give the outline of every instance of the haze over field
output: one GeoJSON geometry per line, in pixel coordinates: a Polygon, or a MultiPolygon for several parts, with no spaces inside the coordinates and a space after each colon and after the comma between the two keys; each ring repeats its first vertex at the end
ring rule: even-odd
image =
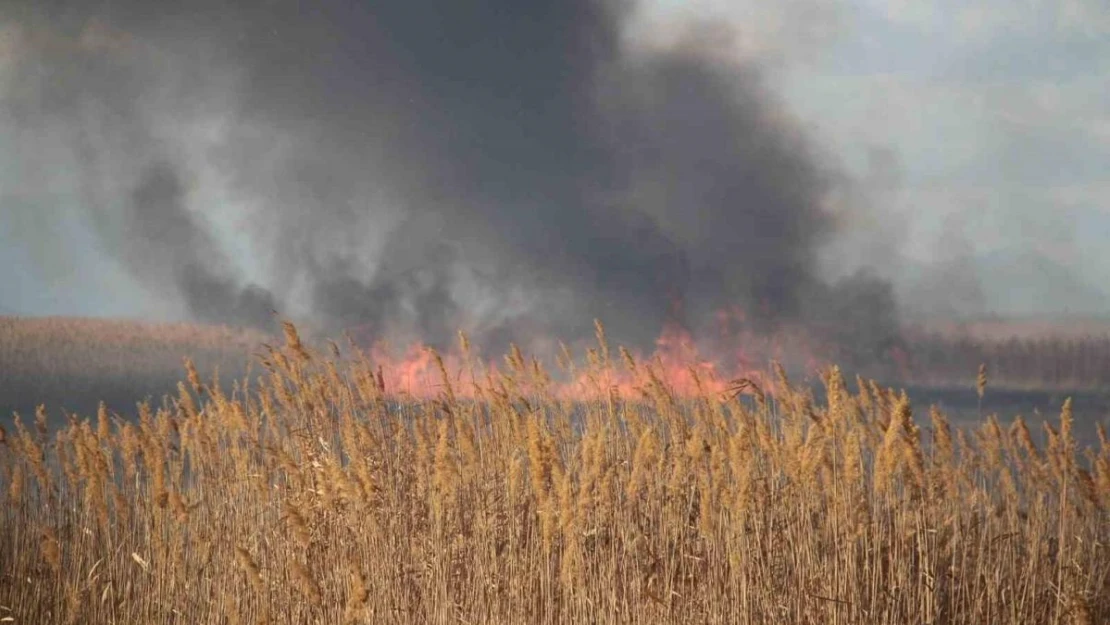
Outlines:
{"type": "Polygon", "coordinates": [[[814,326],[870,355],[888,348],[901,316],[1105,312],[1109,267],[1099,234],[1107,230],[1110,105],[1097,96],[1110,71],[1110,14],[1101,2],[961,4],[950,12],[937,4],[803,1],[780,3],[672,2],[392,3],[365,9],[354,3],[197,2],[175,11],[160,3],[126,1],[9,3],[0,12],[0,136],[9,148],[0,164],[0,307],[9,313],[116,315],[268,325],[274,309],[331,330],[367,325],[374,333],[444,342],[460,327],[490,345],[591,335],[593,317],[603,318],[619,341],[649,346],[667,320],[703,330],[733,306],[758,323],[814,326]]]}

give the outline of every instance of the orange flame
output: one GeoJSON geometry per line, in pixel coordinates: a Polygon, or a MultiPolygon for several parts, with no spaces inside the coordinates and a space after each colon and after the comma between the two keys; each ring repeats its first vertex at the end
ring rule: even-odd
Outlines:
{"type": "MultiPolygon", "coordinates": [[[[783,327],[769,335],[749,328],[742,310],[735,308],[717,312],[709,335],[700,340],[679,323],[666,323],[650,355],[636,350],[609,350],[599,325],[598,345],[586,352],[586,362],[560,363],[562,375],[547,376],[544,355],[528,360],[514,348],[505,358],[505,374],[516,387],[526,392],[544,392],[563,400],[586,400],[608,397],[635,399],[644,397],[653,386],[660,386],[677,399],[736,393],[754,386],[767,394],[774,394],[774,377],[767,374],[772,362],[782,362],[788,369],[814,376],[829,364],[814,347],[814,342],[802,328],[783,327]]],[[[398,354],[379,340],[369,350],[369,357],[379,368],[385,394],[426,400],[448,393],[460,398],[479,398],[503,374],[495,361],[481,361],[463,347],[439,354],[422,343],[412,343],[398,354]]]]}

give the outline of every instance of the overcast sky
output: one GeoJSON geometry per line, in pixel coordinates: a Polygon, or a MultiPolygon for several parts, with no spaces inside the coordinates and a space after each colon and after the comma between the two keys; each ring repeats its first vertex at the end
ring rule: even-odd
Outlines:
{"type": "MultiPolygon", "coordinates": [[[[898,280],[921,281],[937,264],[955,257],[977,259],[963,269],[976,271],[992,258],[1033,257],[1059,265],[1085,291],[1082,303],[1055,301],[1060,274],[1049,271],[1025,285],[1010,283],[981,297],[986,312],[1015,313],[1062,311],[1101,312],[1103,285],[1110,284],[1110,97],[1110,4],[1103,0],[821,1],[653,0],[628,34],[639,46],[665,45],[692,20],[723,21],[735,26],[735,37],[722,44],[720,54],[757,59],[768,83],[784,104],[783,114],[797,118],[812,140],[858,182],[872,210],[873,235],[839,240],[829,257],[876,267],[898,280]]],[[[52,142],[0,115],[0,314],[70,314],[181,317],[176,307],[145,290],[102,249],[104,243],[71,205],[82,193],[66,170],[74,158],[52,142]],[[39,176],[58,180],[49,193],[23,186],[20,181],[39,176]]],[[[23,52],[14,34],[22,28],[19,10],[0,10],[0,113],[12,96],[3,74],[23,52]]],[[[250,248],[226,235],[219,242],[249,277],[253,272],[250,248]]],[[[219,169],[199,174],[211,182],[201,199],[214,204],[240,201],[219,192],[219,169]]],[[[921,303],[923,290],[907,294],[907,301],[921,303]]],[[[219,134],[218,116],[208,129],[219,134]]],[[[986,275],[1001,275],[992,265],[986,275]]]]}

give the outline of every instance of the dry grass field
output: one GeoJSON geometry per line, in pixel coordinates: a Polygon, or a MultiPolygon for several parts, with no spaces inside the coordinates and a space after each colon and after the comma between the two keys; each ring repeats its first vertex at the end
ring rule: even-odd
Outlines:
{"type": "Polygon", "coordinates": [[[937,319],[914,324],[918,330],[927,333],[937,334],[950,338],[967,338],[982,341],[1005,342],[1011,339],[1036,340],[1052,339],[1073,340],[1110,337],[1110,318],[1073,315],[1067,316],[1011,318],[991,317],[965,320],[937,319]]]}
{"type": "Polygon", "coordinates": [[[18,420],[4,431],[0,444],[0,623],[574,623],[1089,624],[1110,622],[1110,441],[1088,450],[1076,447],[1069,404],[1051,423],[1001,425],[993,416],[970,430],[953,428],[939,411],[919,428],[906,395],[826,371],[827,402],[818,403],[780,371],[767,382],[735,379],[729,392],[679,397],[649,362],[637,362],[599,342],[577,374],[587,382],[576,402],[565,399],[539,365],[512,351],[499,374],[466,364],[457,372],[444,365],[431,399],[399,398],[367,355],[308,349],[289,325],[284,346],[264,355],[262,381],[222,389],[190,369],[175,398],[142,411],[137,421],[115,418],[106,410],[52,432],[40,419],[18,420]],[[637,397],[615,398],[608,383],[617,370],[637,380],[637,397]]]}
{"type": "Polygon", "coordinates": [[[62,409],[87,415],[95,413],[101,400],[118,410],[130,409],[147,396],[158,402],[164,394],[173,392],[182,374],[182,358],[188,354],[204,372],[219,369],[226,374],[240,376],[253,351],[265,338],[261,333],[237,329],[189,324],[161,324],[124,320],[55,317],[39,318],[0,316],[0,413],[5,421],[15,411],[33,415],[37,405],[46,404],[51,413],[51,422],[65,421],[60,414],[62,409]]]}
{"type": "Polygon", "coordinates": [[[963,322],[939,321],[906,329],[907,349],[907,364],[900,377],[900,382],[937,387],[961,386],[973,377],[979,364],[986,363],[991,371],[995,388],[1053,390],[1110,390],[1110,321],[1075,317],[1071,319],[980,320],[963,322]]]}
{"type": "MultiPolygon", "coordinates": [[[[119,320],[57,317],[41,318],[0,316],[0,419],[6,420],[14,411],[30,416],[41,403],[46,405],[51,426],[64,423],[66,412],[92,416],[101,402],[132,418],[136,403],[148,398],[157,405],[164,394],[173,394],[183,373],[182,358],[187,355],[203,373],[219,370],[224,381],[240,377],[262,344],[276,340],[257,331],[182,323],[172,324],[119,320]]],[[[967,389],[981,363],[988,364],[993,389],[1088,393],[1110,391],[1110,326],[1078,320],[1073,324],[989,321],[963,323],[937,322],[907,329],[904,356],[893,365],[872,367],[870,372],[885,384],[920,389],[967,389]]],[[[385,358],[387,364],[399,358],[385,358]]]]}

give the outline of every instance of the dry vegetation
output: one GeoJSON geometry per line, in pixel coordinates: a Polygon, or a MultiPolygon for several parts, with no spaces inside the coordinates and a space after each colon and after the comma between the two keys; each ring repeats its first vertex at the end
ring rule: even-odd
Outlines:
{"type": "Polygon", "coordinates": [[[439,399],[398,402],[386,395],[380,371],[364,358],[309,353],[289,326],[286,346],[264,358],[268,375],[257,385],[223,390],[190,372],[177,397],[132,423],[101,414],[51,434],[42,424],[13,424],[0,444],[0,621],[19,623],[664,623],[1102,623],[1110,621],[1110,523],[1110,442],[1087,452],[1076,449],[1069,406],[1045,430],[1048,444],[1039,449],[1023,420],[1004,430],[993,417],[971,432],[949,427],[942,413],[931,413],[931,428],[917,428],[906,396],[858,380],[851,391],[835,368],[827,374],[828,405],[819,405],[780,375],[772,397],[750,382],[737,381],[733,395],[677,400],[649,367],[601,346],[588,355],[596,399],[571,404],[548,394],[546,373],[513,351],[504,374],[444,375],[439,399]],[[642,400],[614,401],[604,384],[609,366],[631,368],[644,385],[642,400]]]}
{"type": "Polygon", "coordinates": [[[1002,317],[996,316],[968,319],[943,318],[917,321],[908,324],[915,331],[927,334],[935,334],[950,338],[966,337],[991,342],[1004,342],[1013,338],[1024,339],[1056,339],[1071,340],[1110,337],[1110,318],[1063,314],[1050,316],[1002,317]]]}
{"type": "MultiPolygon", "coordinates": [[[[92,415],[102,401],[133,418],[135,403],[146,398],[157,399],[174,390],[181,376],[183,355],[191,357],[200,371],[219,370],[226,381],[242,376],[250,354],[272,337],[251,330],[190,324],[160,324],[135,321],[55,317],[51,318],[0,317],[0,417],[7,418],[14,412],[32,415],[39,404],[47,404],[51,426],[65,421],[63,411],[92,415]]],[[[905,356],[894,365],[873,366],[864,374],[878,377],[886,383],[921,388],[966,388],[980,363],[987,363],[995,390],[1030,390],[1083,392],[1108,390],[1110,383],[1110,325],[1078,321],[1071,324],[982,322],[957,325],[935,324],[908,329],[905,356]]]]}
{"type": "Polygon", "coordinates": [[[220,367],[223,372],[239,376],[249,357],[249,352],[265,339],[261,334],[237,329],[189,324],[159,324],[120,320],[54,317],[44,318],[0,317],[0,371],[4,372],[0,386],[0,412],[6,419],[14,410],[32,414],[36,405],[47,402],[52,410],[62,408],[87,414],[94,412],[100,400],[117,407],[130,406],[147,396],[158,398],[174,389],[181,376],[182,356],[188,353],[205,372],[220,367]]]}
{"type": "Polygon", "coordinates": [[[906,370],[900,378],[906,383],[937,387],[958,387],[974,376],[978,363],[987,363],[994,377],[996,387],[1012,389],[1110,390],[1110,335],[1069,336],[1065,335],[1013,336],[1006,338],[997,336],[949,335],[936,333],[910,337],[906,370]]]}

